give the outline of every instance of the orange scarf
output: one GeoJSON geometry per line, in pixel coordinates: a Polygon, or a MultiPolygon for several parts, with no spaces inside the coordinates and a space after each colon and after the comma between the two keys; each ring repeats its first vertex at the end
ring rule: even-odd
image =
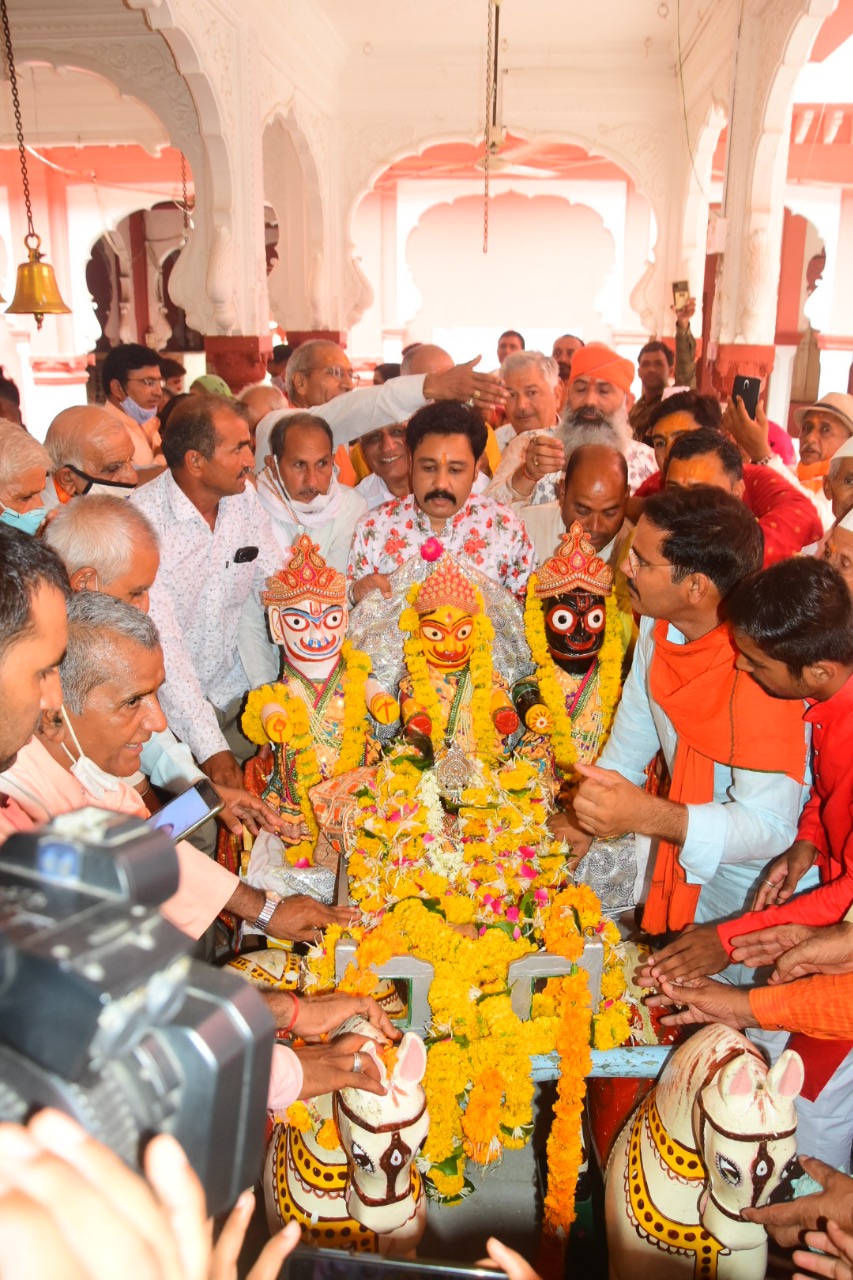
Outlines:
{"type": "Polygon", "coordinates": [[[831,460],[826,460],[816,463],[810,464],[799,461],[797,467],[797,478],[804,488],[814,493],[822,492],[824,478],[829,472],[831,460]]]}
{"type": "MultiPolygon", "coordinates": [[[[675,644],[667,638],[668,622],[659,619],[654,628],[654,650],[650,670],[650,692],[672,723],[678,736],[669,799],[682,804],[702,804],[714,801],[714,762],[734,768],[784,773],[798,782],[804,778],[805,743],[801,702],[772,699],[746,674],[735,670],[737,652],[728,626],[720,625],[704,636],[687,644],[675,644]]],[[[701,885],[688,884],[679,861],[679,845],[660,839],[648,899],[644,909],[643,928],[651,934],[681,929],[693,921],[701,885]]]]}

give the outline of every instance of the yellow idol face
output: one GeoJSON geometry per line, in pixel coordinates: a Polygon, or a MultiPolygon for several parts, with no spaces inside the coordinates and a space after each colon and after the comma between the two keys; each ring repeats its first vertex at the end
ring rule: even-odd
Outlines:
{"type": "Polygon", "coordinates": [[[460,670],[469,662],[473,645],[474,620],[470,615],[453,606],[442,606],[432,612],[421,616],[419,634],[428,664],[446,670],[460,670]]]}

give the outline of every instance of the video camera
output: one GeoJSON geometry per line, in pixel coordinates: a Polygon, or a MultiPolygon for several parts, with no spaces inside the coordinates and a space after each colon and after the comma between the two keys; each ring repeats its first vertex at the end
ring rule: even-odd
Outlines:
{"type": "Polygon", "coordinates": [[[141,1141],[159,1132],[170,1132],[180,1143],[204,1187],[211,1215],[232,1207],[242,1189],[254,1183],[261,1169],[274,1024],[261,999],[244,979],[189,960],[190,941],[162,918],[156,908],[178,889],[178,863],[173,841],[141,821],[92,808],[62,816],[31,833],[13,835],[0,848],[0,1119],[19,1123],[45,1104],[70,1113],[93,1135],[138,1170],[141,1141]]]}

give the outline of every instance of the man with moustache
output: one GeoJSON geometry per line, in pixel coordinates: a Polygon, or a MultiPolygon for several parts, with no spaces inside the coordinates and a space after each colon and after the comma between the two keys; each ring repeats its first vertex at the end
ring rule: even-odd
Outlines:
{"type": "Polygon", "coordinates": [[[800,426],[798,480],[812,495],[824,524],[824,528],[829,528],[833,518],[830,495],[826,494],[824,483],[829,474],[832,459],[841,447],[853,440],[853,395],[833,392],[824,396],[819,402],[797,413],[800,426]]]}
{"type": "Polygon", "coordinates": [[[255,747],[242,737],[238,723],[242,699],[248,689],[264,682],[270,644],[259,598],[268,578],[278,571],[283,558],[253,484],[248,483],[254,463],[246,420],[222,396],[192,395],[172,413],[164,445],[168,471],[135,492],[132,499],[154,527],[162,558],[150,596],[150,611],[160,633],[167,676],[160,696],[170,729],[191,749],[202,770],[215,784],[242,789],[243,779],[239,761],[254,753],[255,747]],[[240,630],[247,630],[255,644],[237,647],[240,630]]]}
{"type": "Polygon", "coordinates": [[[478,460],[485,446],[486,429],[478,414],[464,404],[431,404],[418,411],[408,423],[406,435],[410,458],[412,493],[366,514],[356,526],[347,572],[351,605],[375,589],[389,598],[391,591],[388,574],[416,554],[427,540],[436,540],[463,565],[467,560],[485,574],[517,594],[522,591],[535,564],[535,553],[521,521],[510,511],[485,495],[472,494],[478,460]]]}
{"type": "MultiPolygon", "coordinates": [[[[805,796],[806,738],[798,707],[772,699],[735,667],[737,654],[729,628],[720,621],[722,603],[742,579],[761,568],[761,531],[745,505],[732,495],[708,486],[671,490],[648,501],[625,562],[634,609],[642,615],[639,637],[610,738],[596,767],[577,766],[583,778],[574,803],[574,819],[589,836],[606,837],[633,830],[650,851],[651,882],[644,898],[643,928],[656,935],[741,911],[769,859],[791,846],[805,796]],[[645,769],[661,749],[672,779],[667,799],[647,793],[645,769]]],[[[646,877],[638,866],[638,885],[646,877]]]]}
{"type": "Polygon", "coordinates": [[[654,453],[647,445],[633,440],[625,404],[634,374],[633,364],[601,343],[590,343],[574,354],[564,416],[559,426],[553,430],[525,432],[508,442],[488,493],[499,501],[530,505],[553,501],[556,496],[556,485],[572,449],[587,443],[608,444],[619,449],[626,457],[631,492],[656,470],[654,453]]]}
{"type": "MultiPolygon", "coordinates": [[[[306,532],[318,547],[327,564],[344,573],[355,525],[367,509],[366,501],[352,488],[340,483],[334,471],[332,431],[322,418],[306,413],[296,413],[282,416],[273,429],[270,439],[271,460],[258,477],[258,495],[261,505],[270,517],[274,534],[285,562],[296,539],[306,532]]],[[[277,675],[277,652],[273,680],[277,675]]]]}
{"type": "Polygon", "coordinates": [[[495,436],[501,450],[517,435],[531,431],[548,431],[556,428],[558,422],[557,391],[559,380],[557,362],[537,351],[516,351],[507,356],[500,367],[500,375],[506,388],[505,424],[497,428],[495,436]]]}

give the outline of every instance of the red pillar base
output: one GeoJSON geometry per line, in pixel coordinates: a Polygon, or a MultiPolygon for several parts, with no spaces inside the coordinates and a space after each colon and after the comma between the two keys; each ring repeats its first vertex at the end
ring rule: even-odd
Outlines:
{"type": "Polygon", "coordinates": [[[346,348],[346,332],[339,330],[323,330],[299,331],[287,328],[287,342],[294,348],[308,341],[323,340],[346,348]]]}
{"type": "Polygon", "coordinates": [[[232,392],[237,394],[246,387],[263,381],[267,371],[267,361],[272,349],[271,336],[240,335],[231,337],[216,337],[205,335],[205,352],[209,369],[227,382],[232,392]]]}
{"type": "Polygon", "coordinates": [[[739,375],[761,378],[764,383],[772,371],[775,359],[775,346],[771,345],[732,344],[722,344],[718,347],[716,359],[709,367],[714,390],[721,396],[727,398],[731,396],[734,378],[739,375]]]}

